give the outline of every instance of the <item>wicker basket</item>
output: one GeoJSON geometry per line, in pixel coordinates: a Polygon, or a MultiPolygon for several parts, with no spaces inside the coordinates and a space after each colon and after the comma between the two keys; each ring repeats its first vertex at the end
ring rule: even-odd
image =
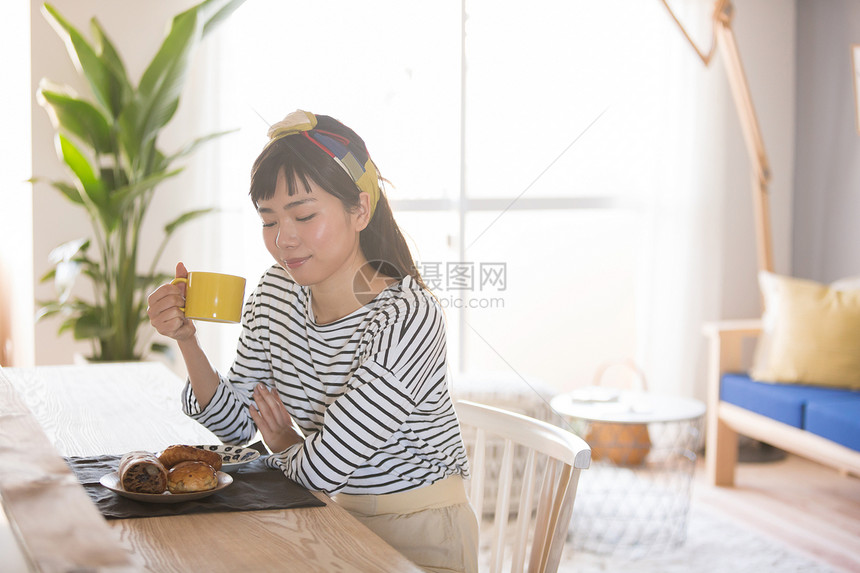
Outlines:
{"type": "MultiPolygon", "coordinates": [[[[647,424],[638,423],[591,422],[584,438],[592,449],[592,460],[606,459],[619,466],[637,466],[643,464],[651,448],[651,440],[647,424]]],[[[617,363],[609,363],[602,366],[597,370],[594,381],[594,386],[599,386],[605,373],[610,367],[618,365],[627,367],[636,374],[636,378],[642,391],[647,391],[647,385],[644,374],[634,362],[629,360],[617,363]]]]}

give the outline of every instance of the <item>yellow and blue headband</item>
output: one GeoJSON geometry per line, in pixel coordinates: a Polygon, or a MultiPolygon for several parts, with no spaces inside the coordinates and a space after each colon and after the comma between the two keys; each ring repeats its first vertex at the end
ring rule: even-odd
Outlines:
{"type": "Polygon", "coordinates": [[[298,134],[305,137],[332,158],[350,177],[355,183],[360,191],[368,194],[370,202],[370,217],[372,217],[380,197],[379,176],[377,168],[370,158],[365,147],[366,161],[362,162],[349,147],[350,140],[344,136],[327,131],[317,129],[317,119],[314,114],[301,110],[297,110],[287,115],[282,121],[271,126],[268,131],[269,145],[276,141],[288,136],[298,134]]]}

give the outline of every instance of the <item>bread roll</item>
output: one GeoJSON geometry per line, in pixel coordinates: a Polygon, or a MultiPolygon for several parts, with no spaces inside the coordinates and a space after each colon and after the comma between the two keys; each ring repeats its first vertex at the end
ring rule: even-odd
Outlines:
{"type": "Polygon", "coordinates": [[[222,460],[221,455],[216,452],[205,450],[187,445],[172,445],[164,450],[159,457],[162,464],[169,469],[181,462],[188,461],[202,461],[213,467],[216,471],[221,469],[222,465],[222,460]]]}
{"type": "Polygon", "coordinates": [[[167,480],[167,486],[169,491],[174,494],[204,491],[214,489],[218,484],[218,480],[216,471],[213,467],[206,463],[201,461],[187,461],[185,462],[180,462],[169,470],[167,480]]]}
{"type": "Polygon", "coordinates": [[[140,451],[134,451],[126,454],[121,458],[118,472],[123,489],[130,492],[160,494],[167,490],[168,474],[166,469],[156,456],[150,452],[140,451]]]}

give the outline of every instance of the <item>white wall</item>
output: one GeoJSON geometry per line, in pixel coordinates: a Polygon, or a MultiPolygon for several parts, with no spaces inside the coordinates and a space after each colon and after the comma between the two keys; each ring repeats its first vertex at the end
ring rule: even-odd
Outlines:
{"type": "MultiPolygon", "coordinates": [[[[770,197],[774,267],[776,272],[790,274],[792,244],[791,239],[795,128],[795,61],[794,54],[796,15],[795,3],[782,0],[744,0],[735,3],[736,10],[733,25],[741,58],[750,88],[771,170],[770,197]]],[[[722,318],[749,318],[759,316],[761,312],[757,273],[750,162],[733,101],[729,98],[725,103],[732,108],[722,135],[724,139],[723,174],[725,181],[723,267],[722,318]]],[[[724,74],[723,60],[717,59],[715,73],[724,74]]]]}
{"type": "MultiPolygon", "coordinates": [[[[31,147],[29,118],[30,100],[28,62],[26,58],[8,57],[4,63],[2,91],[0,89],[0,111],[3,129],[0,139],[0,365],[10,366],[31,364],[33,360],[33,305],[20,302],[33,300],[32,283],[29,279],[32,273],[32,207],[31,186],[25,182],[30,176],[29,170],[31,147]]],[[[0,40],[4,54],[26,54],[29,49],[29,6],[23,2],[14,2],[4,7],[4,16],[0,21],[0,40]]]]}
{"type": "Polygon", "coordinates": [[[860,44],[860,3],[856,0],[831,0],[827,2],[800,0],[798,4],[797,81],[797,153],[794,224],[794,271],[797,276],[827,282],[860,275],[860,145],[860,135],[856,131],[850,48],[852,44],[860,44]]]}

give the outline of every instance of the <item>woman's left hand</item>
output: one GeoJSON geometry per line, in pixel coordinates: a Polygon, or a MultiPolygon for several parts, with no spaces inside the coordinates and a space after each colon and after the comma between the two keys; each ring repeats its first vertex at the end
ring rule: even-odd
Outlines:
{"type": "Polygon", "coordinates": [[[254,390],[254,402],[249,405],[250,415],[260,431],[266,444],[272,452],[280,452],[295,444],[304,441],[293,426],[291,418],[278,394],[262,384],[258,384],[254,390]]]}

